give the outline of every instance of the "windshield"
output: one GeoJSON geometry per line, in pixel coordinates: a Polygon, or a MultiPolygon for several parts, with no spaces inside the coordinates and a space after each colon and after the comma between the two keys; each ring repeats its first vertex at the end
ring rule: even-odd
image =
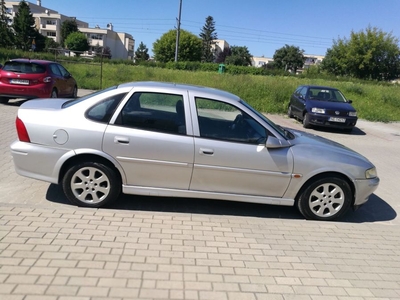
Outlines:
{"type": "Polygon", "coordinates": [[[308,98],[311,100],[320,100],[336,102],[348,102],[344,96],[340,91],[336,89],[322,88],[318,88],[314,87],[316,88],[310,88],[308,92],[308,98]]]}
{"type": "Polygon", "coordinates": [[[251,106],[249,104],[242,100],[240,100],[240,104],[241,103],[262,119],[268,124],[283,137],[284,137],[288,139],[292,139],[295,137],[291,132],[284,128],[279,125],[276,124],[270,120],[265,116],[256,110],[251,106]]]}
{"type": "Polygon", "coordinates": [[[113,86],[99,91],[96,91],[85,96],[70,100],[66,102],[62,105],[62,108],[66,108],[74,105],[94,96],[98,95],[103,93],[117,88],[117,86],[113,86]]]}

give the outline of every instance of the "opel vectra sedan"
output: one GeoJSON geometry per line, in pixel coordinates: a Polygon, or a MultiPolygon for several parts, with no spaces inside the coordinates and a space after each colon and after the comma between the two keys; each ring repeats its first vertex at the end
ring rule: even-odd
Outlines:
{"type": "Polygon", "coordinates": [[[84,97],[71,100],[66,99],[30,100],[20,106],[16,120],[18,139],[10,146],[16,170],[21,175],[61,185],[67,198],[76,206],[101,207],[117,199],[122,192],[127,194],[226,200],[291,206],[296,205],[306,219],[330,220],[340,217],[350,208],[356,208],[365,203],[378,186],[379,180],[374,165],[361,155],[335,142],[299,131],[283,128],[275,124],[238,97],[225,91],[203,87],[169,83],[151,82],[133,82],[111,87],[84,97]]]}
{"type": "Polygon", "coordinates": [[[318,126],[342,129],[347,132],[351,132],[357,122],[357,114],[356,110],[352,105],[352,100],[348,100],[338,89],[330,87],[307,85],[303,85],[298,87],[292,95],[288,107],[288,117],[294,117],[302,121],[304,128],[308,128],[314,125],[318,126]]]}

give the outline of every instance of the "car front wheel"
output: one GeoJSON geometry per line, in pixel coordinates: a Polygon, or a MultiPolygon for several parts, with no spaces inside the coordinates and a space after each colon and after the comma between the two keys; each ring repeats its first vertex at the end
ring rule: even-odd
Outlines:
{"type": "Polygon", "coordinates": [[[109,167],[101,163],[93,162],[85,162],[73,166],[67,170],[62,183],[64,192],[67,198],[75,205],[89,207],[101,207],[106,205],[117,199],[121,192],[121,183],[115,171],[109,167]]]}
{"type": "Polygon", "coordinates": [[[288,107],[288,109],[287,114],[289,118],[293,118],[294,116],[292,112],[292,108],[290,104],[288,107]]]}
{"type": "Polygon", "coordinates": [[[339,177],[329,177],[331,176],[321,178],[313,182],[306,187],[298,199],[297,204],[299,210],[306,219],[321,220],[329,221],[338,218],[347,212],[352,202],[352,193],[349,184],[343,179],[339,177]]]}
{"type": "Polygon", "coordinates": [[[305,113],[303,117],[303,126],[304,128],[308,128],[312,127],[310,125],[309,117],[310,118],[308,113],[305,113]]]}

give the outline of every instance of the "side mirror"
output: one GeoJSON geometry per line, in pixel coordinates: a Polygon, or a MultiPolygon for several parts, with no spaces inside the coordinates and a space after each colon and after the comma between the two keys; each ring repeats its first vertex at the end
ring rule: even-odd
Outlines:
{"type": "Polygon", "coordinates": [[[349,99],[347,99],[347,102],[351,104],[352,102],[353,104],[353,101],[349,99]]]}
{"type": "Polygon", "coordinates": [[[285,140],[280,140],[273,136],[268,136],[267,139],[266,144],[266,148],[271,149],[281,148],[290,147],[291,145],[285,140]]]}

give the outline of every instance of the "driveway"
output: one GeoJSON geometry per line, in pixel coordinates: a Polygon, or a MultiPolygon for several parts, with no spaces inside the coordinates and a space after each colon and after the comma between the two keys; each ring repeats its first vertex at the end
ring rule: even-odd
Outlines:
{"type": "MultiPolygon", "coordinates": [[[[265,299],[344,300],[400,299],[400,222],[397,216],[400,211],[397,190],[400,161],[398,154],[400,147],[400,123],[385,124],[360,121],[352,134],[322,130],[305,130],[335,140],[363,154],[377,166],[381,184],[368,203],[355,212],[350,212],[338,222],[305,221],[294,207],[283,207],[222,201],[124,196],[111,208],[101,209],[78,208],[68,203],[58,186],[18,176],[14,170],[8,145],[16,138],[14,122],[19,103],[12,100],[9,105],[0,105],[0,299],[27,300],[95,300],[182,299],[205,300],[265,299]]],[[[284,116],[270,115],[270,119],[282,125],[302,130],[301,124],[284,116]]]]}

